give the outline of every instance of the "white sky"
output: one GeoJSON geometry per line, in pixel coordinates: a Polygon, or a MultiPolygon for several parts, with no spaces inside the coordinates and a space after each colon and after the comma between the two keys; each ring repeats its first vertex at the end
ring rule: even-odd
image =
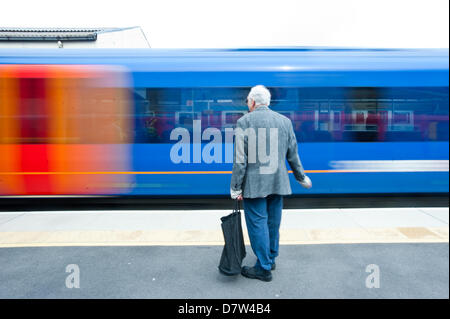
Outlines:
{"type": "Polygon", "coordinates": [[[0,0],[0,27],[118,27],[141,26],[153,48],[174,48],[280,46],[302,45],[325,46],[447,48],[449,47],[449,0],[262,0],[124,0],[120,1],[106,0],[77,0],[67,1],[33,0],[29,1],[17,0],[0,0]]]}

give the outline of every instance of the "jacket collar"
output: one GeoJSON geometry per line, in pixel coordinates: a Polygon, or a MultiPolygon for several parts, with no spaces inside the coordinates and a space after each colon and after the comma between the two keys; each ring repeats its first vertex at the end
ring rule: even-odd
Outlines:
{"type": "Polygon", "coordinates": [[[256,111],[269,110],[268,106],[262,105],[257,107],[252,111],[256,111]]]}

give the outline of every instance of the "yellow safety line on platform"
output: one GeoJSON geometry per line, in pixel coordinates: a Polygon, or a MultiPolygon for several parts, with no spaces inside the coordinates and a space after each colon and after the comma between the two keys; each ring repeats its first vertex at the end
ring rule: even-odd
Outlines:
{"type": "MultiPolygon", "coordinates": [[[[220,246],[224,245],[222,232],[218,230],[205,231],[201,230],[186,230],[182,231],[170,230],[146,230],[114,231],[69,231],[17,232],[0,232],[0,248],[15,247],[47,247],[70,246],[206,246],[220,246]]],[[[361,228],[341,229],[288,229],[280,230],[280,245],[333,244],[382,243],[449,243],[449,227],[432,228],[418,227],[405,227],[403,228],[381,228],[365,229],[361,228]]],[[[244,236],[245,243],[250,244],[246,232],[244,236]]]]}

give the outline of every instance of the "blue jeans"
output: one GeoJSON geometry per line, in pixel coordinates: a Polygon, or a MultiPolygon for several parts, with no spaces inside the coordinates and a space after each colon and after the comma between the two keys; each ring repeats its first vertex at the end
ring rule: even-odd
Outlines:
{"type": "Polygon", "coordinates": [[[256,266],[259,266],[266,270],[270,270],[273,263],[278,255],[279,247],[279,231],[281,220],[281,216],[283,204],[283,197],[280,195],[270,195],[264,198],[244,198],[243,203],[248,233],[253,251],[257,258],[256,266]]]}

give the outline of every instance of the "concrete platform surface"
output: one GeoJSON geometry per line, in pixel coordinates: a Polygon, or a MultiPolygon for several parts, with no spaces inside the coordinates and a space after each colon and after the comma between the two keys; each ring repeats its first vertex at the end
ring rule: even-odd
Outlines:
{"type": "MultiPolygon", "coordinates": [[[[449,249],[446,243],[405,243],[401,244],[335,244],[313,245],[281,245],[276,270],[272,272],[273,278],[272,282],[264,282],[239,275],[228,277],[220,274],[217,268],[222,250],[221,246],[207,246],[83,247],[0,248],[0,298],[198,298],[229,298],[233,299],[248,298],[292,299],[315,298],[449,298],[449,249]],[[78,288],[71,279],[74,274],[77,266],[78,288]],[[73,284],[67,286],[67,280],[73,284]]],[[[247,245],[247,255],[243,265],[253,265],[256,259],[247,245]]]]}
{"type": "MultiPolygon", "coordinates": [[[[0,212],[0,247],[70,246],[80,246],[167,245],[176,246],[187,245],[223,245],[220,217],[232,212],[227,210],[173,210],[158,211],[151,210],[141,211],[132,210],[128,211],[45,211],[23,212],[0,212]]],[[[280,234],[280,244],[288,244],[367,243],[443,242],[448,242],[449,234],[448,227],[449,217],[448,208],[376,208],[354,209],[284,209],[283,213],[280,234]]],[[[242,217],[244,232],[247,242],[245,219],[242,217]]]]}

